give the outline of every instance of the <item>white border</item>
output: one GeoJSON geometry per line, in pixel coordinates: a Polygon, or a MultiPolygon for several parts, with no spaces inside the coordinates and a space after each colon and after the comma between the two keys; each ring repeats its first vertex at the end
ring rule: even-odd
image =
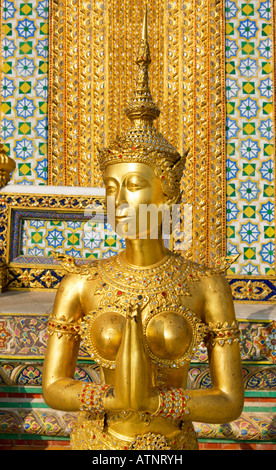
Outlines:
{"type": "Polygon", "coordinates": [[[99,187],[89,187],[67,186],[60,186],[38,185],[25,185],[13,184],[9,184],[1,189],[0,190],[0,194],[16,194],[29,195],[33,194],[48,195],[78,196],[105,196],[105,188],[99,187]]]}

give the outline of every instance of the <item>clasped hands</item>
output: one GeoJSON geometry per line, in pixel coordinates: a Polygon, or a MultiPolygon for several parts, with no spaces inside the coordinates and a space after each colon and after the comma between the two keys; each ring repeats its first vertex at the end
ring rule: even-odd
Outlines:
{"type": "Polygon", "coordinates": [[[154,412],[157,410],[159,402],[159,395],[158,390],[153,387],[151,363],[149,357],[146,353],[143,336],[142,319],[142,314],[143,308],[139,305],[131,304],[127,313],[125,326],[120,347],[117,355],[115,371],[116,377],[114,387],[110,387],[105,397],[104,407],[109,411],[122,410],[129,410],[154,412]]]}

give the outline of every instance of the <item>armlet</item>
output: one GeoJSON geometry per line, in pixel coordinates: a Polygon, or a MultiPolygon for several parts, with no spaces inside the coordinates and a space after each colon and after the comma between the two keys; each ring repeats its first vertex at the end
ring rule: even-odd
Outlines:
{"type": "Polygon", "coordinates": [[[208,325],[209,331],[205,339],[205,344],[213,346],[218,345],[223,346],[226,344],[230,345],[236,342],[240,342],[240,332],[239,327],[237,321],[234,321],[230,324],[226,322],[222,324],[218,322],[216,326],[215,326],[210,323],[208,325]]]}
{"type": "Polygon", "coordinates": [[[63,316],[62,316],[58,318],[53,315],[50,315],[48,323],[48,332],[49,336],[51,336],[56,333],[58,338],[64,337],[64,336],[68,338],[74,338],[75,340],[79,340],[80,322],[81,321],[75,322],[73,320],[68,320],[63,316]]]}

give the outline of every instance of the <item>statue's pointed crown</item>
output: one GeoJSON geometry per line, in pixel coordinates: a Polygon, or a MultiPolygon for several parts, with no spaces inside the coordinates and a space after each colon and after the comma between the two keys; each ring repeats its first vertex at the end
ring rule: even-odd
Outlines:
{"type": "Polygon", "coordinates": [[[130,128],[123,134],[119,136],[106,148],[99,150],[99,159],[100,165],[103,171],[107,164],[122,162],[140,162],[148,164],[156,170],[159,168],[159,173],[162,172],[161,178],[165,179],[164,173],[172,170],[172,166],[177,164],[175,171],[181,172],[182,177],[186,154],[182,157],[179,153],[164,137],[153,125],[153,121],[159,116],[160,112],[159,108],[154,102],[150,91],[148,71],[151,62],[147,31],[147,10],[146,8],[143,20],[142,35],[137,55],[136,62],[138,69],[136,84],[131,101],[125,109],[125,113],[131,122],[130,128]]]}
{"type": "Polygon", "coordinates": [[[153,101],[150,90],[149,85],[148,69],[151,62],[147,33],[147,10],[145,10],[142,29],[142,36],[139,48],[137,52],[136,64],[138,65],[138,73],[136,81],[136,87],[131,101],[125,110],[127,117],[132,121],[142,120],[150,123],[160,115],[160,111],[156,104],[153,101]]]}

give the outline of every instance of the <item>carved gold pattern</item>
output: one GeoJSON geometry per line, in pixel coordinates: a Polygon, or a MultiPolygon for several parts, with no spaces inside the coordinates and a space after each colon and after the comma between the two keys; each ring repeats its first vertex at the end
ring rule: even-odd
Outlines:
{"type": "MultiPolygon", "coordinates": [[[[212,265],[214,259],[225,255],[225,148],[224,73],[224,21],[223,2],[206,1],[200,4],[194,0],[190,2],[153,0],[148,7],[148,33],[152,59],[150,85],[153,98],[162,112],[156,122],[157,129],[182,155],[186,147],[189,151],[183,182],[185,201],[193,206],[193,238],[191,247],[186,254],[188,258],[201,264],[212,265]]],[[[136,72],[135,57],[138,49],[144,4],[142,0],[105,1],[99,2],[88,0],[77,2],[70,0],[52,0],[52,9],[50,33],[49,164],[49,184],[62,185],[98,186],[102,184],[97,155],[97,148],[105,146],[119,134],[125,131],[128,120],[123,111],[132,94],[136,72]]]]}
{"type": "Polygon", "coordinates": [[[171,450],[175,449],[182,450],[196,450],[198,447],[197,437],[193,425],[188,421],[183,421],[181,427],[180,431],[172,433],[172,435],[164,436],[150,432],[145,434],[134,436],[132,440],[125,440],[121,437],[109,433],[108,429],[104,427],[104,419],[94,419],[91,413],[80,412],[76,423],[70,437],[71,449],[82,450],[143,450],[171,450]]]}
{"type": "Polygon", "coordinates": [[[88,0],[83,2],[67,0],[53,0],[51,4],[50,27],[50,49],[49,104],[49,170],[48,183],[55,185],[99,186],[99,180],[94,155],[104,132],[107,101],[107,95],[106,62],[108,58],[106,54],[107,40],[107,21],[106,12],[101,3],[88,0]]]}
{"type": "Polygon", "coordinates": [[[186,393],[185,395],[185,390],[181,389],[178,389],[171,387],[167,389],[160,389],[159,401],[159,405],[157,410],[154,414],[170,419],[178,421],[183,421],[183,414],[188,415],[190,412],[187,403],[190,398],[186,393]]]}
{"type": "Polygon", "coordinates": [[[58,338],[65,337],[72,339],[70,338],[76,339],[74,340],[79,340],[79,336],[80,326],[77,322],[75,322],[68,320],[63,316],[59,317],[61,318],[57,318],[53,315],[50,315],[48,323],[48,333],[50,336],[54,334],[56,334],[58,338]]]}
{"type": "Polygon", "coordinates": [[[226,322],[222,324],[218,323],[215,327],[211,324],[208,325],[209,329],[209,333],[207,338],[206,343],[212,346],[217,346],[215,345],[223,346],[226,344],[231,345],[236,342],[240,342],[240,332],[239,327],[237,321],[233,321],[232,324],[226,322]]]}
{"type": "MultiPolygon", "coordinates": [[[[244,298],[251,300],[256,300],[260,301],[266,298],[268,294],[272,292],[270,287],[265,282],[259,281],[252,282],[251,280],[248,281],[240,279],[241,280],[236,280],[231,284],[233,295],[236,300],[241,300],[244,298]]],[[[275,301],[275,295],[272,297],[270,297],[270,301],[275,301]]]]}
{"type": "Polygon", "coordinates": [[[217,271],[185,260],[179,255],[169,255],[166,260],[159,264],[148,268],[139,268],[126,263],[124,259],[125,255],[123,251],[117,256],[111,257],[106,259],[101,262],[94,261],[91,265],[85,266],[77,266],[72,257],[62,255],[62,265],[65,270],[69,272],[86,276],[88,280],[101,279],[94,295],[102,295],[101,305],[103,306],[112,303],[120,306],[124,308],[127,297],[132,296],[133,300],[139,300],[146,303],[152,300],[155,305],[166,306],[168,302],[175,305],[179,305],[178,295],[190,295],[189,288],[189,283],[197,281],[202,276],[209,276],[217,273],[217,271]]]}
{"type": "Polygon", "coordinates": [[[105,412],[105,409],[103,404],[103,400],[107,391],[109,387],[108,385],[96,384],[94,382],[90,382],[84,384],[81,392],[79,396],[80,406],[80,411],[90,411],[96,413],[97,416],[99,416],[105,412]]]}
{"type": "Polygon", "coordinates": [[[165,437],[159,434],[157,435],[153,433],[146,433],[148,434],[139,435],[135,438],[130,447],[134,450],[140,450],[144,449],[151,450],[169,450],[170,448],[167,442],[166,441],[165,437]]]}

